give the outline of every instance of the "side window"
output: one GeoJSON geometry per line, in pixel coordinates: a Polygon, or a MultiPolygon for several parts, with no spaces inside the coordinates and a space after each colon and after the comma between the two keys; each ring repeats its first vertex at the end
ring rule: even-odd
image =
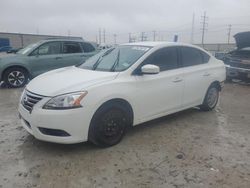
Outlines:
{"type": "Polygon", "coordinates": [[[64,54],[75,53],[82,53],[82,49],[79,43],[77,42],[64,42],[63,47],[63,52],[64,54]]]}
{"type": "Polygon", "coordinates": [[[210,61],[210,56],[206,53],[202,51],[201,52],[203,59],[203,63],[208,63],[209,59],[210,61]]]}
{"type": "Polygon", "coordinates": [[[201,51],[197,49],[190,47],[181,47],[182,63],[184,68],[185,67],[196,65],[203,64],[204,61],[203,58],[201,51]]]}
{"type": "Polygon", "coordinates": [[[43,44],[35,50],[32,54],[33,55],[47,55],[60,54],[61,52],[61,43],[59,42],[50,42],[43,44]]]}
{"type": "Polygon", "coordinates": [[[167,48],[160,49],[155,52],[148,57],[144,62],[143,64],[151,64],[156,65],[160,67],[160,71],[163,71],[170,70],[178,68],[178,61],[177,48],[175,47],[165,47],[167,48]]]}
{"type": "Polygon", "coordinates": [[[84,42],[82,43],[81,43],[83,50],[83,51],[87,53],[87,52],[91,52],[95,51],[95,49],[90,43],[86,43],[84,42]]]}

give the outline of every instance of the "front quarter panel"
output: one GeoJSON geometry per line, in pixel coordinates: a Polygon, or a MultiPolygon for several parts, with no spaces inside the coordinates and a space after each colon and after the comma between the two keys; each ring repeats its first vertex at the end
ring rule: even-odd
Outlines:
{"type": "Polygon", "coordinates": [[[136,84],[135,79],[132,75],[131,77],[118,78],[111,81],[92,86],[92,87],[87,88],[88,93],[84,99],[82,101],[82,106],[88,108],[90,108],[92,116],[94,115],[94,114],[101,105],[110,100],[115,99],[122,99],[128,102],[131,106],[133,110],[134,116],[134,126],[139,120],[135,117],[138,117],[139,110],[134,100],[133,99],[134,92],[136,91],[136,84]]]}
{"type": "Polygon", "coordinates": [[[25,68],[26,70],[30,72],[30,69],[28,64],[27,57],[25,56],[16,56],[18,57],[8,58],[4,59],[6,58],[4,58],[0,60],[0,78],[2,78],[3,74],[3,73],[7,68],[12,67],[18,66],[21,67],[25,68]]]}

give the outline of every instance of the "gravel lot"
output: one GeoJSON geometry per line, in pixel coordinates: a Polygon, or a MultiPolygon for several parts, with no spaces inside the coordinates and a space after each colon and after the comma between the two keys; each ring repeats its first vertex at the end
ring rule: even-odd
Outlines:
{"type": "Polygon", "coordinates": [[[130,130],[121,143],[111,148],[101,149],[96,147],[89,143],[85,143],[73,145],[61,145],[38,141],[28,134],[21,126],[18,118],[17,105],[22,89],[0,89],[0,188],[11,187],[53,187],[57,188],[72,187],[126,187],[130,188],[141,187],[168,187],[178,188],[187,187],[194,188],[198,187],[249,188],[250,184],[250,85],[235,83],[226,84],[222,93],[218,107],[212,112],[202,112],[197,109],[191,109],[146,123],[130,130]]]}

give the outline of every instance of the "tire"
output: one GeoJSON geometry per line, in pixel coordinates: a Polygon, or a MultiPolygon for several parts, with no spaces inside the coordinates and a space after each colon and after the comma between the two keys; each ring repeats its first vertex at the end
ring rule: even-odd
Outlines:
{"type": "Polygon", "coordinates": [[[216,86],[218,85],[212,84],[208,89],[202,105],[200,105],[200,109],[204,111],[209,111],[213,110],[216,106],[218,102],[219,96],[219,88],[216,86]]]}
{"type": "Polygon", "coordinates": [[[103,147],[109,147],[118,144],[122,139],[127,129],[131,123],[131,118],[127,112],[127,111],[126,107],[125,107],[120,104],[114,104],[110,103],[112,104],[107,104],[99,108],[95,114],[94,115],[91,122],[89,130],[89,141],[98,146],[103,147]]]}
{"type": "Polygon", "coordinates": [[[7,87],[13,88],[17,88],[22,87],[27,83],[28,79],[28,74],[26,70],[22,68],[17,67],[13,67],[6,70],[3,75],[3,80],[7,87]]]}

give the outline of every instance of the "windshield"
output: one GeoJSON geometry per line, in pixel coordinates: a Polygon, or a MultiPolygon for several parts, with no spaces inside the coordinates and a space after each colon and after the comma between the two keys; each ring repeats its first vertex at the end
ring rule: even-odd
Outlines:
{"type": "Polygon", "coordinates": [[[102,51],[96,55],[88,59],[86,62],[79,66],[80,68],[101,71],[118,72],[123,71],[130,67],[132,65],[143,55],[150,49],[150,47],[140,46],[139,46],[122,45],[117,47],[102,51]]]}
{"type": "Polygon", "coordinates": [[[24,48],[19,50],[17,53],[18,54],[26,55],[24,54],[26,54],[35,48],[41,43],[39,42],[35,43],[29,45],[24,48]]]}

